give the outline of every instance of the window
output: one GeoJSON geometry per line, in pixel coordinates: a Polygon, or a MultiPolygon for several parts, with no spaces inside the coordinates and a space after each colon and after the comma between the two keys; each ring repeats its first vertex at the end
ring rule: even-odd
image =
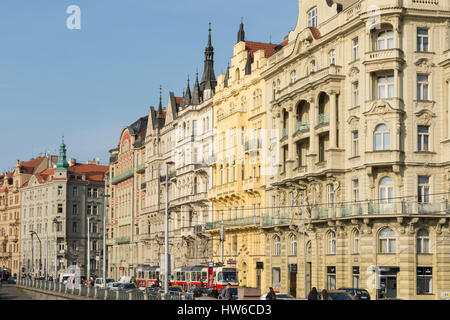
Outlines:
{"type": "Polygon", "coordinates": [[[381,76],[377,78],[378,94],[378,99],[394,98],[394,76],[392,75],[388,75],[386,76],[381,76]]]}
{"type": "Polygon", "coordinates": [[[333,49],[329,52],[330,64],[331,65],[335,65],[336,63],[336,53],[335,49],[333,49]]]}
{"type": "Polygon", "coordinates": [[[321,136],[319,138],[319,162],[324,162],[325,160],[325,137],[321,136]]]}
{"type": "Polygon", "coordinates": [[[418,151],[429,151],[429,126],[418,126],[418,151]]]}
{"type": "Polygon", "coordinates": [[[417,100],[428,100],[429,97],[428,92],[429,84],[428,79],[428,75],[424,74],[417,74],[417,100]]]}
{"type": "Polygon", "coordinates": [[[74,204],[73,207],[73,212],[72,213],[73,215],[77,215],[78,213],[78,209],[77,204],[74,204]]]}
{"type": "Polygon", "coordinates": [[[428,29],[420,28],[418,28],[417,31],[417,51],[421,51],[425,52],[428,51],[428,29]]]}
{"type": "Polygon", "coordinates": [[[360,253],[359,249],[360,239],[360,234],[359,230],[356,229],[353,234],[353,252],[354,254],[358,254],[360,253]]]}
{"type": "Polygon", "coordinates": [[[395,253],[396,251],[396,241],[395,234],[393,230],[389,228],[385,228],[380,231],[379,236],[379,253],[395,253]]]}
{"type": "Polygon", "coordinates": [[[394,186],[393,180],[389,177],[385,177],[380,180],[379,185],[379,199],[381,203],[387,203],[392,202],[393,198],[393,184],[394,186]]]}
{"type": "Polygon", "coordinates": [[[78,231],[78,229],[77,222],[73,222],[73,233],[77,233],[78,231]]]}
{"type": "Polygon", "coordinates": [[[57,212],[59,213],[63,213],[63,205],[62,204],[58,204],[58,207],[57,212]]]}
{"type": "Polygon", "coordinates": [[[280,274],[281,276],[281,272],[280,268],[272,268],[272,287],[275,288],[280,288],[281,279],[280,274]]]}
{"type": "Polygon", "coordinates": [[[331,266],[327,267],[327,290],[336,290],[336,267],[334,266],[331,266]]]}
{"type": "Polygon", "coordinates": [[[330,231],[328,235],[328,243],[329,245],[328,250],[328,254],[336,254],[336,233],[334,231],[330,231]]]}
{"type": "Polygon", "coordinates": [[[98,197],[98,190],[97,189],[93,189],[93,197],[96,198],[98,197]]]}
{"type": "Polygon", "coordinates": [[[353,131],[352,134],[352,156],[355,157],[359,155],[358,151],[359,147],[359,143],[358,131],[353,131]]]}
{"type": "Polygon", "coordinates": [[[290,239],[291,241],[290,240],[291,246],[291,254],[292,256],[296,256],[297,254],[297,239],[296,235],[292,235],[290,239]]]}
{"type": "Polygon", "coordinates": [[[296,70],[293,70],[291,73],[291,83],[295,83],[296,79],[296,70]]]}
{"type": "Polygon", "coordinates": [[[88,205],[87,208],[87,215],[90,215],[91,213],[91,205],[88,205]]]}
{"type": "Polygon", "coordinates": [[[430,185],[429,181],[430,177],[428,176],[419,176],[418,179],[418,202],[421,203],[429,203],[430,185]]]}
{"type": "Polygon", "coordinates": [[[357,37],[352,40],[353,46],[353,60],[357,60],[359,58],[358,55],[358,37],[357,37]]]}
{"type": "Polygon", "coordinates": [[[390,148],[390,134],[389,129],[386,125],[382,124],[381,124],[376,127],[374,135],[374,149],[375,151],[382,150],[389,150],[390,148]]]}
{"type": "Polygon", "coordinates": [[[197,120],[193,120],[193,134],[195,138],[197,135],[197,120]]]}
{"type": "Polygon", "coordinates": [[[432,294],[432,267],[417,267],[417,294],[432,294]]]}
{"type": "Polygon", "coordinates": [[[359,288],[360,278],[360,273],[359,266],[352,268],[352,274],[353,274],[352,278],[353,288],[359,288]]]}
{"type": "Polygon", "coordinates": [[[392,49],[394,46],[394,34],[393,30],[384,30],[386,31],[381,31],[377,36],[377,50],[383,50],[392,49]]]}
{"type": "Polygon", "coordinates": [[[88,197],[92,197],[92,188],[88,188],[88,197]]]}
{"type": "Polygon", "coordinates": [[[93,223],[93,228],[92,232],[95,233],[97,232],[97,223],[93,223]]]}
{"type": "Polygon", "coordinates": [[[352,85],[352,93],[353,107],[359,106],[359,84],[358,82],[354,82],[352,85]]]}
{"type": "Polygon", "coordinates": [[[315,7],[309,11],[308,14],[308,27],[316,27],[317,25],[317,7],[315,7]]]}
{"type": "Polygon", "coordinates": [[[430,253],[429,244],[430,241],[429,236],[429,232],[425,229],[420,229],[417,234],[417,253],[423,254],[426,253],[430,253]]]}
{"type": "Polygon", "coordinates": [[[312,60],[310,63],[310,73],[312,73],[316,72],[316,64],[315,60],[312,60]]]}
{"type": "Polygon", "coordinates": [[[329,206],[330,206],[334,204],[335,195],[334,190],[334,184],[328,184],[328,202],[329,206]]]}
{"type": "Polygon", "coordinates": [[[63,186],[58,186],[58,195],[63,195],[63,186]]]}
{"type": "Polygon", "coordinates": [[[358,200],[359,202],[359,180],[357,179],[353,180],[352,181],[352,187],[353,201],[357,202],[358,200]]]}
{"type": "Polygon", "coordinates": [[[281,252],[281,247],[280,238],[279,236],[275,236],[274,239],[273,243],[274,247],[274,254],[272,255],[276,256],[280,256],[281,252]]]}
{"type": "Polygon", "coordinates": [[[78,188],[77,187],[73,187],[73,197],[77,197],[78,195],[78,188]]]}

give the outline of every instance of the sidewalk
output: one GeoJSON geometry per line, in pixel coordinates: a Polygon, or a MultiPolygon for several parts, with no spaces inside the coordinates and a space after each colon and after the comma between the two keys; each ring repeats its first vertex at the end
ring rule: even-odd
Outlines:
{"type": "Polygon", "coordinates": [[[0,300],[32,300],[32,299],[29,295],[25,294],[18,290],[18,289],[15,284],[10,284],[2,283],[0,289],[0,300]]]}

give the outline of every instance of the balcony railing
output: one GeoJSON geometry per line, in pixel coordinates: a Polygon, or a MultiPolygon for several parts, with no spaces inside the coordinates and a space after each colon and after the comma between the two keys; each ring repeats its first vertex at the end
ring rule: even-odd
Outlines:
{"type": "Polygon", "coordinates": [[[287,213],[281,213],[281,214],[273,216],[265,215],[262,220],[262,225],[263,227],[280,225],[284,225],[289,224],[292,220],[292,215],[287,213]]]}
{"type": "Polygon", "coordinates": [[[207,160],[207,164],[210,165],[216,162],[217,162],[217,155],[212,155],[208,157],[207,160]]]}
{"type": "Polygon", "coordinates": [[[319,114],[318,119],[318,125],[325,124],[329,123],[329,114],[319,114]]]}
{"type": "Polygon", "coordinates": [[[114,185],[131,177],[134,175],[134,170],[132,169],[130,169],[125,172],[112,178],[111,183],[114,185]]]}
{"type": "Polygon", "coordinates": [[[145,172],[145,164],[141,164],[136,167],[136,171],[137,173],[141,173],[145,172]]]}
{"type": "Polygon", "coordinates": [[[247,151],[251,150],[258,149],[262,148],[262,143],[261,139],[251,139],[253,140],[246,141],[245,144],[245,151],[247,151]]]}
{"type": "Polygon", "coordinates": [[[282,128],[282,135],[281,139],[283,139],[287,138],[288,134],[288,132],[287,128],[282,128]]]}
{"type": "MultiPolygon", "coordinates": [[[[223,226],[226,227],[233,227],[244,226],[259,225],[261,220],[262,219],[258,216],[248,216],[250,217],[237,218],[233,219],[223,220],[223,226]]],[[[219,229],[222,225],[222,221],[216,221],[212,222],[206,223],[205,228],[207,230],[219,229]]]]}
{"type": "Polygon", "coordinates": [[[297,121],[296,126],[296,131],[295,133],[306,131],[308,131],[310,129],[309,125],[309,121],[307,120],[303,121],[297,121]]]}
{"type": "Polygon", "coordinates": [[[130,242],[130,237],[119,237],[115,239],[116,244],[125,244],[130,242]]]}

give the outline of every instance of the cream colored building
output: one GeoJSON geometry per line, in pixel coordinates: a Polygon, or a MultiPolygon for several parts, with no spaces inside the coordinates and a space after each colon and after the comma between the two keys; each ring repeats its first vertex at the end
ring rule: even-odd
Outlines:
{"type": "Polygon", "coordinates": [[[265,234],[267,259],[264,265],[267,285],[302,298],[313,286],[321,290],[355,286],[368,289],[373,299],[396,297],[404,299],[439,299],[442,292],[450,291],[450,207],[448,203],[450,187],[450,27],[450,1],[382,0],[343,1],[308,0],[299,2],[298,25],[289,33],[287,45],[268,59],[268,68],[263,74],[267,87],[269,104],[268,125],[278,132],[269,143],[277,173],[268,179],[266,188],[268,209],[262,227],[265,234]],[[377,272],[368,270],[372,265],[379,268],[377,272]]]}
{"type": "Polygon", "coordinates": [[[282,47],[281,45],[246,41],[242,22],[241,24],[237,42],[234,46],[234,53],[226,74],[219,75],[214,102],[214,155],[210,163],[213,169],[213,187],[207,195],[213,206],[212,222],[206,224],[206,229],[213,237],[213,252],[212,261],[237,268],[239,285],[258,288],[266,288],[266,275],[263,267],[265,254],[265,239],[260,229],[262,213],[266,205],[265,185],[268,173],[266,151],[263,147],[263,141],[268,137],[266,117],[266,101],[265,81],[261,76],[269,57],[282,47]],[[224,231],[224,236],[221,240],[222,227],[224,231]]]}

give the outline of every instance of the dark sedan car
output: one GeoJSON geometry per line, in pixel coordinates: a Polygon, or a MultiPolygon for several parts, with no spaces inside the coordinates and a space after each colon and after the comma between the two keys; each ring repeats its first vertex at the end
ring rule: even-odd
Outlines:
{"type": "Polygon", "coordinates": [[[7,279],[7,283],[10,284],[16,284],[17,280],[17,278],[15,277],[10,277],[7,279]]]}
{"type": "Polygon", "coordinates": [[[355,288],[340,288],[339,290],[345,291],[349,293],[357,300],[369,300],[371,299],[370,295],[367,290],[363,289],[355,288]]]}

